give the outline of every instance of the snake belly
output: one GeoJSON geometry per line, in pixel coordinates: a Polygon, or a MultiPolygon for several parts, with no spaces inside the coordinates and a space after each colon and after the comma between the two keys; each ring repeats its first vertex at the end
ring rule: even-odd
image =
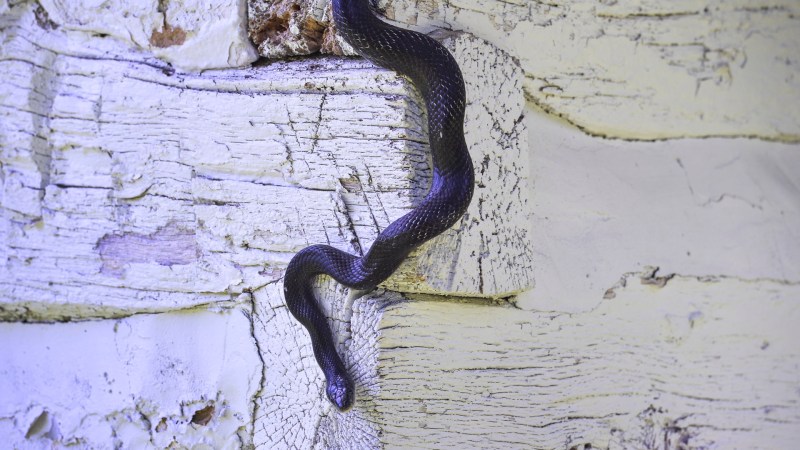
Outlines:
{"type": "Polygon", "coordinates": [[[336,350],[331,329],[314,296],[312,286],[313,276],[327,274],[343,285],[359,290],[372,289],[391,275],[412,250],[451,227],[462,217],[472,198],[474,182],[473,166],[464,137],[465,86],[461,72],[452,55],[438,42],[424,34],[395,27],[380,20],[370,11],[368,0],[332,0],[334,21],[338,32],[359,54],[375,64],[394,71],[409,78],[420,93],[426,105],[433,174],[430,191],[415,209],[398,219],[381,232],[367,253],[361,257],[324,245],[313,245],[298,252],[289,263],[284,278],[284,290],[286,305],[295,318],[307,329],[311,339],[315,357],[326,379],[326,395],[335,406],[344,412],[353,405],[355,397],[354,384],[336,350]]]}

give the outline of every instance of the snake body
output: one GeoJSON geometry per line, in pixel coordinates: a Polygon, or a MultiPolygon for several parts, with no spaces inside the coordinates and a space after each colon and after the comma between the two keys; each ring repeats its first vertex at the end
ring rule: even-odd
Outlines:
{"type": "Polygon", "coordinates": [[[395,71],[409,78],[419,91],[427,107],[429,138],[432,157],[433,176],[430,191],[417,207],[391,224],[381,232],[366,254],[359,257],[325,245],[313,245],[298,252],[289,263],[283,280],[286,305],[295,318],[307,329],[311,339],[315,357],[326,378],[326,394],[330,401],[342,411],[349,409],[355,401],[354,384],[337,352],[330,327],[315,298],[312,287],[313,276],[326,273],[343,285],[360,290],[372,289],[391,275],[414,248],[451,227],[462,217],[472,197],[474,181],[473,167],[464,138],[463,126],[465,105],[465,88],[461,72],[452,55],[439,43],[427,35],[395,27],[380,20],[370,11],[368,0],[333,0],[333,15],[337,31],[359,54],[375,64],[395,71]]]}

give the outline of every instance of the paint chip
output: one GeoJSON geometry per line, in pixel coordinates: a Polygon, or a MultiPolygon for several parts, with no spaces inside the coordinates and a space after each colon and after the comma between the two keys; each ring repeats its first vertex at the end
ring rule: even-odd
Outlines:
{"type": "Polygon", "coordinates": [[[179,45],[181,45],[185,42],[186,32],[179,27],[173,27],[166,23],[161,31],[153,30],[153,31],[149,40],[150,44],[156,47],[163,48],[179,45]]]}

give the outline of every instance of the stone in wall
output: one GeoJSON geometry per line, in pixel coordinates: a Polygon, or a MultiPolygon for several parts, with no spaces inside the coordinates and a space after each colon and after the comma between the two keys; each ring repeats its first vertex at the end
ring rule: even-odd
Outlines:
{"type": "Polygon", "coordinates": [[[299,55],[308,55],[317,53],[342,55],[347,45],[335,37],[334,29],[330,24],[330,0],[248,0],[248,33],[252,41],[257,47],[260,55],[275,59],[299,55]]]}

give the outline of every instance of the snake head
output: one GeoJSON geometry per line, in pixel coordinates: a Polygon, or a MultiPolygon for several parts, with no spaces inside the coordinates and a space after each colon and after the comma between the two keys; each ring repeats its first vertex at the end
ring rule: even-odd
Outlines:
{"type": "Polygon", "coordinates": [[[352,406],[354,402],[354,387],[352,381],[350,381],[349,377],[338,374],[332,377],[327,383],[326,392],[328,399],[342,412],[349,410],[352,406]]]}

